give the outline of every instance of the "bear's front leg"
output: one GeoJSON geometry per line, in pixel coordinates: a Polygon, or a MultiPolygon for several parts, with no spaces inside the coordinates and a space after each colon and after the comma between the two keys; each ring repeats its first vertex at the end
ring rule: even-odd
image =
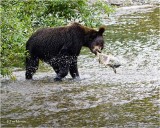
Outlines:
{"type": "Polygon", "coordinates": [[[59,73],[57,75],[54,79],[54,81],[62,81],[62,79],[66,76],[67,76],[69,68],[68,66],[62,66],[61,68],[60,66],[59,73]]]}
{"type": "Polygon", "coordinates": [[[80,79],[77,65],[77,59],[74,59],[74,62],[73,60],[69,67],[70,75],[71,75],[73,79],[75,79],[79,80],[80,79]]]}

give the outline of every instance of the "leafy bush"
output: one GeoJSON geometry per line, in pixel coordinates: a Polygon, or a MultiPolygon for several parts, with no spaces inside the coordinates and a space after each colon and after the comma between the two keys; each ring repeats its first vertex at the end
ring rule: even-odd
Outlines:
{"type": "Polygon", "coordinates": [[[15,67],[19,67],[24,68],[25,63],[25,43],[29,37],[35,30],[36,29],[40,27],[52,26],[60,26],[68,24],[70,22],[77,21],[75,22],[80,22],[88,26],[95,27],[101,24],[101,15],[105,13],[106,14],[108,14],[113,11],[112,7],[111,7],[103,2],[99,1],[92,4],[89,3],[88,0],[40,0],[42,1],[31,0],[19,1],[15,0],[11,1],[3,0],[2,2],[1,0],[1,5],[0,10],[2,15],[1,34],[1,49],[0,47],[1,55],[1,73],[3,76],[6,75],[10,75],[12,72],[12,68],[15,67]]]}

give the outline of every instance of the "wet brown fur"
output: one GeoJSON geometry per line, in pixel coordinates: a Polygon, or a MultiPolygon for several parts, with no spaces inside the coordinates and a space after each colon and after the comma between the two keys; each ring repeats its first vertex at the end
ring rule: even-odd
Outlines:
{"type": "Polygon", "coordinates": [[[60,80],[67,75],[69,70],[72,77],[74,78],[79,77],[79,75],[77,65],[77,58],[83,45],[84,46],[88,47],[95,54],[97,49],[94,49],[95,46],[99,48],[99,49],[103,49],[104,44],[103,37],[103,32],[105,31],[104,27],[101,27],[98,31],[92,28],[87,27],[82,25],[78,23],[73,23],[71,24],[63,27],[47,28],[43,28],[36,31],[29,39],[26,44],[26,50],[29,52],[29,56],[27,56],[26,61],[26,79],[32,79],[33,74],[35,73],[38,68],[39,59],[51,65],[57,74],[56,80],[60,80]]]}

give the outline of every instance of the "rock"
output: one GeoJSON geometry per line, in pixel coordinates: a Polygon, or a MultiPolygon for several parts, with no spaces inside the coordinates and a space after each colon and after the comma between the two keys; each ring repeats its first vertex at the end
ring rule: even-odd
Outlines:
{"type": "Polygon", "coordinates": [[[132,4],[132,0],[106,0],[106,2],[112,5],[121,6],[127,5],[131,5],[132,4]]]}
{"type": "MultiPolygon", "coordinates": [[[[107,4],[119,6],[124,6],[135,5],[139,5],[154,4],[159,4],[159,0],[102,0],[100,1],[105,1],[107,4]]],[[[96,2],[98,0],[89,0],[89,3],[92,4],[96,2]]]]}
{"type": "Polygon", "coordinates": [[[159,4],[159,0],[132,0],[134,6],[135,5],[139,5],[152,4],[159,4]]]}

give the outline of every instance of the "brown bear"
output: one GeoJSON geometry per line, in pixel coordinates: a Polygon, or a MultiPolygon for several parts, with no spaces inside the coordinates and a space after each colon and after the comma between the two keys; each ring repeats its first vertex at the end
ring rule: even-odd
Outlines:
{"type": "Polygon", "coordinates": [[[36,31],[29,39],[26,44],[26,49],[29,53],[26,58],[26,79],[32,79],[33,74],[35,73],[38,68],[39,63],[39,59],[51,65],[56,73],[57,74],[54,80],[56,81],[60,81],[70,72],[71,75],[73,79],[79,78],[79,75],[77,65],[77,58],[83,45],[90,49],[92,53],[96,54],[97,52],[101,52],[104,46],[103,34],[105,30],[105,28],[104,27],[100,27],[98,31],[94,29],[84,26],[78,23],[73,23],[70,25],[62,27],[48,28],[43,28],[36,31]]]}

